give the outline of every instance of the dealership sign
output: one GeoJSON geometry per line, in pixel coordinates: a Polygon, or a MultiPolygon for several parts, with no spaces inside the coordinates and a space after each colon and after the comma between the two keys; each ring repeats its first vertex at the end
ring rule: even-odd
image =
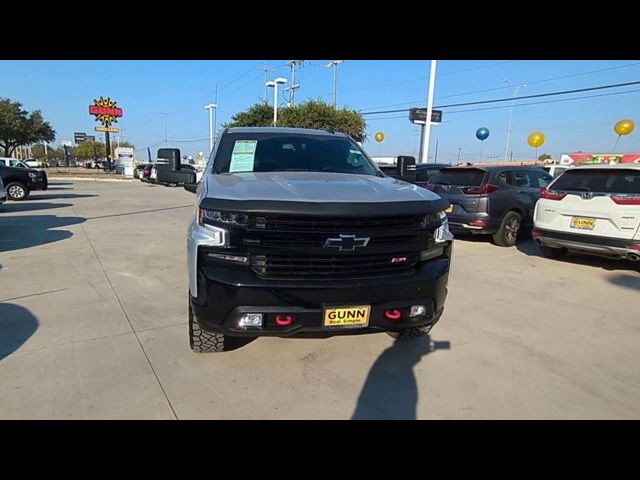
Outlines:
{"type": "Polygon", "coordinates": [[[572,154],[562,154],[560,161],[560,165],[580,165],[603,164],[640,164],[640,153],[620,154],[602,154],[580,153],[574,153],[572,154]]]}
{"type": "MultiPolygon", "coordinates": [[[[409,111],[409,119],[412,123],[417,124],[426,124],[427,112],[427,108],[411,108],[409,111]]],[[[431,123],[442,123],[442,110],[432,110],[431,115],[431,123]]]]}
{"type": "Polygon", "coordinates": [[[117,123],[117,119],[123,116],[123,109],[117,106],[117,102],[113,101],[109,97],[105,98],[101,97],[94,100],[94,104],[89,106],[89,113],[95,116],[97,121],[101,122],[104,127],[109,127],[113,123],[117,123]]]}
{"type": "Polygon", "coordinates": [[[103,127],[97,126],[99,127],[95,127],[95,131],[99,132],[103,132],[114,133],[120,132],[120,129],[116,127],[103,127]]]}

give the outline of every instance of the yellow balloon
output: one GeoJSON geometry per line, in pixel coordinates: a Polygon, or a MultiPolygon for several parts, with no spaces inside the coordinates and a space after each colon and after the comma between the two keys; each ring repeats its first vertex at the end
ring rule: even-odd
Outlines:
{"type": "Polygon", "coordinates": [[[385,136],[382,132],[377,132],[374,137],[376,142],[380,143],[381,142],[384,140],[385,136]]]}
{"type": "Polygon", "coordinates": [[[545,137],[543,133],[538,131],[531,133],[528,138],[528,143],[531,147],[536,148],[537,148],[543,145],[545,141],[545,137]]]}
{"type": "Polygon", "coordinates": [[[629,119],[625,119],[618,121],[615,125],[614,129],[617,134],[621,136],[628,135],[634,130],[635,126],[633,121],[629,119]]]}

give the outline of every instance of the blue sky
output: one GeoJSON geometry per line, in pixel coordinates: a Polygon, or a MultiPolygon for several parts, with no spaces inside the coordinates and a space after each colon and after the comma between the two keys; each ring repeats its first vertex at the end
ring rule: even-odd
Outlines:
{"type": "MultiPolygon", "coordinates": [[[[164,141],[164,112],[168,112],[167,127],[170,146],[179,146],[187,156],[208,149],[208,112],[202,107],[213,100],[218,85],[218,124],[228,121],[233,114],[262,99],[264,95],[264,73],[255,68],[265,60],[219,61],[0,61],[1,71],[13,74],[0,76],[0,96],[18,100],[29,110],[40,109],[57,132],[57,141],[72,140],[74,131],[92,132],[97,124],[88,113],[88,105],[98,96],[110,96],[124,109],[125,115],[119,123],[125,137],[139,148],[155,145],[157,149],[164,141]]],[[[438,62],[435,105],[476,101],[511,96],[514,87],[522,83],[529,85],[517,95],[528,95],[640,80],[640,62],[631,60],[571,61],[442,60],[438,62]]],[[[546,133],[546,144],[538,150],[555,155],[572,151],[609,152],[615,143],[614,122],[628,117],[640,125],[640,85],[578,94],[572,96],[602,95],[607,96],[518,107],[514,107],[511,145],[515,159],[533,157],[533,150],[526,143],[527,135],[536,129],[546,133]],[[607,94],[632,90],[636,92],[616,95],[607,94]]],[[[364,111],[395,109],[426,105],[429,61],[347,60],[338,69],[338,104],[364,111]]],[[[455,160],[460,147],[463,160],[477,160],[481,145],[474,135],[477,128],[486,126],[492,134],[483,144],[483,158],[504,158],[509,108],[482,110],[476,109],[509,105],[496,104],[444,109],[443,123],[433,128],[430,161],[438,141],[438,162],[455,160]]],[[[407,112],[367,116],[369,140],[364,146],[371,155],[417,155],[419,141],[419,127],[409,123],[407,112]],[[386,139],[381,145],[372,141],[376,131],[384,132],[386,139]]],[[[332,69],[322,67],[329,60],[310,60],[298,73],[300,87],[295,101],[319,97],[331,102],[333,85],[332,69]]],[[[640,152],[640,128],[621,140],[617,151],[640,152]]],[[[269,77],[281,76],[291,79],[285,60],[266,60],[267,66],[277,69],[269,77]]],[[[559,100],[571,95],[528,101],[559,100]]]]}

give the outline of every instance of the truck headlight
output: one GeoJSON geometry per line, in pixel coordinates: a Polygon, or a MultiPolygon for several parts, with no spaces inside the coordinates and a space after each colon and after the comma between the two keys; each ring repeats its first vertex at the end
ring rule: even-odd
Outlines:
{"type": "Polygon", "coordinates": [[[437,213],[442,222],[440,226],[435,230],[434,235],[434,239],[435,243],[444,243],[448,241],[452,241],[454,238],[449,228],[448,220],[445,212],[443,211],[437,213]]]}
{"type": "Polygon", "coordinates": [[[210,210],[199,208],[199,214],[200,224],[222,224],[236,226],[247,226],[249,222],[249,218],[247,214],[243,213],[229,212],[210,210]]]}
{"type": "Polygon", "coordinates": [[[206,244],[210,246],[219,246],[224,247],[228,246],[228,230],[212,225],[210,221],[207,220],[206,214],[207,210],[200,208],[198,212],[198,223],[203,227],[206,232],[207,236],[206,244]]]}

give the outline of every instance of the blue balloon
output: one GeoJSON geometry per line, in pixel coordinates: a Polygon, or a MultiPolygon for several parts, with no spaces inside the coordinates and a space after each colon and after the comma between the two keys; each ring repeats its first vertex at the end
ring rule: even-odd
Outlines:
{"type": "Polygon", "coordinates": [[[489,129],[482,127],[477,130],[475,134],[477,138],[481,141],[485,140],[489,137],[490,133],[489,129]]]}

